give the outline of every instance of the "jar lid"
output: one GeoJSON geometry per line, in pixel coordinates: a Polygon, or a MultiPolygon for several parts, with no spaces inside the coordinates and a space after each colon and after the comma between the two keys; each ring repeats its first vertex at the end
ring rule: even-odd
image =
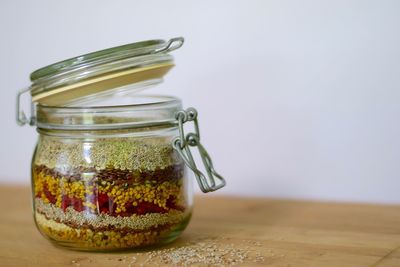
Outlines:
{"type": "Polygon", "coordinates": [[[32,82],[30,89],[33,102],[51,106],[69,106],[79,104],[102,97],[107,97],[114,94],[127,92],[131,93],[147,86],[156,84],[161,82],[163,77],[174,65],[172,56],[168,54],[170,52],[181,47],[184,41],[182,37],[173,38],[168,41],[162,40],[151,40],[134,43],[106,49],[72,58],[41,68],[31,73],[30,77],[32,82]]]}

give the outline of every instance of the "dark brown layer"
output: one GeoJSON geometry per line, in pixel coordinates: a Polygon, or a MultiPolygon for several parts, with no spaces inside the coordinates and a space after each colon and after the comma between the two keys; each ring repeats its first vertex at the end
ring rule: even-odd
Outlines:
{"type": "Polygon", "coordinates": [[[97,183],[98,181],[105,182],[113,182],[113,184],[125,184],[128,186],[136,183],[151,182],[175,181],[183,178],[184,174],[184,164],[175,164],[162,169],[158,169],[150,171],[136,170],[127,170],[115,169],[111,167],[101,170],[97,170],[93,168],[78,167],[66,169],[51,169],[43,165],[34,165],[32,171],[38,173],[42,172],[47,175],[60,179],[63,178],[70,182],[85,180],[86,184],[97,183]]]}

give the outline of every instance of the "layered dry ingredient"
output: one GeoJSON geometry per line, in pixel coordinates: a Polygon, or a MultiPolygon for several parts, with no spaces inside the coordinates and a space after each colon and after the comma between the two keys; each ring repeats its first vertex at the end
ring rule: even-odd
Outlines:
{"type": "Polygon", "coordinates": [[[75,248],[104,250],[130,248],[156,244],[177,235],[186,225],[190,215],[186,190],[184,165],[167,140],[163,139],[127,138],[109,139],[103,138],[90,141],[65,140],[46,136],[41,139],[35,157],[32,171],[33,177],[35,201],[35,219],[40,231],[53,240],[75,248]]]}

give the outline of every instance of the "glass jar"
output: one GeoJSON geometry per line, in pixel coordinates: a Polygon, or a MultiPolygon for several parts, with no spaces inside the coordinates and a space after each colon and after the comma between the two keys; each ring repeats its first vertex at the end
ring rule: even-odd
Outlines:
{"type": "Polygon", "coordinates": [[[200,141],[196,110],[192,108],[183,111],[181,102],[178,98],[163,96],[135,96],[129,99],[126,95],[144,87],[159,82],[171,66],[172,57],[167,53],[183,45],[183,38],[176,38],[166,42],[158,40],[142,42],[96,52],[51,65],[31,74],[32,85],[18,94],[18,103],[23,92],[30,92],[32,97],[32,113],[29,120],[18,106],[17,121],[22,125],[26,123],[37,126],[39,137],[32,161],[32,183],[34,219],[40,232],[55,244],[75,249],[103,251],[136,248],[167,243],[175,240],[186,227],[191,217],[193,200],[190,170],[192,170],[203,192],[213,191],[225,186],[225,181],[214,169],[210,158],[200,141]],[[198,169],[191,153],[190,147],[198,147],[206,172],[206,176],[198,169]],[[120,94],[130,101],[129,105],[99,105],[120,94]],[[184,124],[190,121],[194,123],[195,131],[184,135],[184,124]]]}

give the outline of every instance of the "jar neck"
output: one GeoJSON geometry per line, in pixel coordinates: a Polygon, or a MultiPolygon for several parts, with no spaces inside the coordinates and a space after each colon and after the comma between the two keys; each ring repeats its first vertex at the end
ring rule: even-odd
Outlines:
{"type": "Polygon", "coordinates": [[[172,141],[172,138],[177,136],[179,132],[178,125],[166,124],[165,125],[159,126],[135,128],[118,129],[98,130],[62,130],[46,129],[36,128],[41,137],[48,137],[66,140],[78,139],[93,140],[101,139],[120,138],[170,138],[172,141]]]}
{"type": "Polygon", "coordinates": [[[36,106],[36,124],[39,131],[116,131],[126,129],[136,129],[163,128],[177,125],[176,113],[182,109],[182,102],[177,98],[169,96],[151,96],[143,95],[134,97],[135,104],[128,105],[114,106],[73,107],[63,107],[39,105],[36,106]]]}

